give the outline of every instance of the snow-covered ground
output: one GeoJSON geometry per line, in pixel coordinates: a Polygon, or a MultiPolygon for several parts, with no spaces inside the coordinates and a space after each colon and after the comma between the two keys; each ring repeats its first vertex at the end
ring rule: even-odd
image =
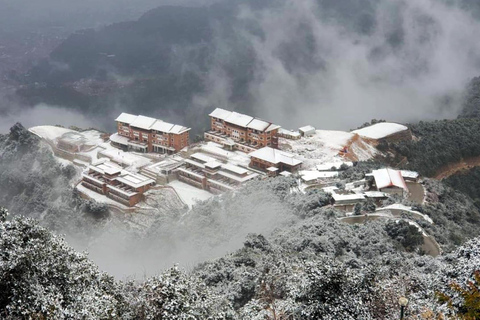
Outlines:
{"type": "Polygon", "coordinates": [[[298,140],[292,140],[283,138],[279,138],[279,144],[281,149],[294,154],[303,162],[302,168],[307,170],[312,169],[319,165],[332,162],[367,160],[371,158],[378,152],[375,148],[364,141],[357,135],[349,132],[325,130],[316,130],[315,135],[308,137],[303,137],[298,140]],[[339,154],[347,147],[347,153],[344,159],[339,154]]]}
{"type": "Polygon", "coordinates": [[[353,138],[353,134],[341,131],[316,130],[316,134],[309,137],[303,137],[298,140],[294,140],[279,138],[279,142],[281,149],[294,154],[303,162],[302,168],[307,169],[313,169],[317,165],[329,162],[335,162],[342,161],[342,159],[338,157],[339,152],[346,146],[348,145],[349,140],[353,138]]]}
{"type": "Polygon", "coordinates": [[[48,140],[52,142],[57,138],[68,132],[78,132],[73,130],[65,128],[48,125],[44,126],[38,126],[30,128],[29,131],[42,138],[48,140]]]}
{"type": "Polygon", "coordinates": [[[409,129],[405,126],[400,124],[394,123],[390,123],[386,122],[384,123],[378,123],[371,126],[356,130],[352,131],[352,132],[360,135],[361,136],[373,139],[381,139],[393,134],[404,131],[409,129]]]}
{"type": "Polygon", "coordinates": [[[101,136],[102,136],[102,132],[95,130],[86,130],[88,131],[83,131],[79,133],[84,136],[92,145],[99,145],[104,143],[104,142],[101,136]]]}
{"type": "Polygon", "coordinates": [[[130,152],[125,152],[119,149],[114,147],[107,143],[108,144],[103,144],[99,147],[101,148],[100,153],[97,157],[102,157],[102,155],[107,157],[111,159],[115,162],[124,164],[126,168],[130,171],[137,171],[141,167],[151,164],[152,160],[146,157],[130,152]],[[106,150],[102,148],[107,147],[106,150]]]}
{"type": "Polygon", "coordinates": [[[399,210],[411,213],[414,215],[420,216],[421,217],[425,220],[431,224],[433,224],[434,223],[432,219],[427,215],[424,214],[417,211],[412,210],[411,207],[410,207],[400,204],[396,203],[398,204],[393,204],[389,206],[377,209],[377,211],[393,209],[395,210],[399,210]]]}
{"type": "Polygon", "coordinates": [[[176,180],[169,183],[168,185],[174,188],[182,200],[191,208],[198,200],[202,201],[210,199],[214,195],[206,191],[176,180]]]}

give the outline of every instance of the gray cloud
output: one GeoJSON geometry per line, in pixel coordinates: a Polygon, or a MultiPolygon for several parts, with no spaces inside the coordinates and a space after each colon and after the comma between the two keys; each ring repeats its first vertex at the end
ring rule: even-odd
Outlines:
{"type": "Polygon", "coordinates": [[[25,127],[27,128],[40,125],[61,125],[68,127],[72,125],[84,128],[94,127],[99,124],[93,119],[87,118],[78,112],[55,106],[50,106],[43,104],[39,104],[32,108],[18,108],[5,111],[0,118],[0,133],[7,133],[9,129],[14,123],[19,122],[25,127]]]}
{"type": "MultiPolygon", "coordinates": [[[[480,59],[480,44],[474,40],[480,31],[480,23],[467,12],[458,7],[433,0],[408,1],[400,0],[389,0],[374,2],[361,1],[356,8],[352,1],[320,2],[312,0],[284,0],[269,10],[255,11],[245,6],[237,18],[245,23],[237,30],[255,51],[256,56],[255,81],[249,86],[256,114],[278,122],[287,127],[296,127],[309,123],[321,128],[349,129],[373,118],[402,122],[455,117],[459,108],[462,91],[467,81],[479,74],[480,59]],[[253,34],[252,25],[258,28],[253,34]]],[[[224,77],[212,78],[212,83],[218,83],[211,92],[211,104],[215,104],[226,86],[224,77]]]]}

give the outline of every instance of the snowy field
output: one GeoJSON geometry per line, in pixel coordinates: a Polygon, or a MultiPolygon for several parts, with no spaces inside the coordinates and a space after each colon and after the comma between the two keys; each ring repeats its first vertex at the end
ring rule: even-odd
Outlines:
{"type": "Polygon", "coordinates": [[[78,132],[73,130],[60,127],[45,125],[47,126],[38,126],[30,128],[29,131],[42,138],[48,140],[52,142],[57,138],[58,138],[64,134],[70,132],[78,132]]]}
{"type": "Polygon", "coordinates": [[[187,204],[190,209],[198,200],[202,201],[207,200],[214,196],[214,195],[206,191],[192,186],[188,184],[184,183],[180,181],[171,181],[168,185],[172,187],[176,190],[183,202],[187,204]]]}
{"type": "Polygon", "coordinates": [[[342,160],[338,156],[339,152],[346,146],[348,145],[349,140],[353,138],[354,135],[350,133],[339,131],[316,130],[316,134],[309,137],[303,137],[298,140],[292,140],[281,138],[279,138],[279,144],[282,150],[295,154],[297,158],[303,161],[302,167],[305,169],[312,169],[321,164],[328,162],[337,162],[342,160]]]}
{"type": "Polygon", "coordinates": [[[393,134],[404,131],[409,129],[405,126],[400,124],[395,123],[391,123],[385,122],[387,123],[379,123],[371,126],[356,130],[352,131],[352,133],[355,133],[361,136],[366,137],[372,139],[381,139],[393,134]]]}
{"type": "Polygon", "coordinates": [[[283,138],[279,138],[279,145],[282,150],[295,154],[297,158],[303,161],[303,169],[314,169],[317,165],[321,165],[325,163],[348,161],[367,160],[371,158],[377,151],[374,147],[369,145],[356,135],[351,132],[323,130],[316,130],[315,135],[308,137],[303,137],[298,140],[291,140],[283,138]],[[347,158],[342,158],[339,154],[346,146],[350,156],[347,158]]]}

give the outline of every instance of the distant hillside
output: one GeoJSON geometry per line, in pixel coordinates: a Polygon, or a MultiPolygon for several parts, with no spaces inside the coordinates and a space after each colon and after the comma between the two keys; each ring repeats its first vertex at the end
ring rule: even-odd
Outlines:
{"type": "Polygon", "coordinates": [[[25,85],[16,92],[29,104],[44,102],[49,104],[67,106],[79,109],[83,114],[109,115],[112,110],[120,105],[128,111],[147,114],[152,116],[187,119],[187,125],[198,124],[198,117],[192,115],[186,116],[194,95],[204,93],[208,84],[209,73],[217,66],[227,65],[222,71],[235,82],[230,98],[235,102],[236,97],[246,98],[247,87],[253,73],[253,58],[249,49],[232,30],[235,12],[233,5],[215,5],[201,8],[165,6],[149,11],[136,21],[117,23],[98,30],[84,30],[74,33],[51,53],[50,57],[31,69],[23,80],[25,85]],[[228,47],[227,52],[217,45],[220,38],[223,46],[228,47]]]}
{"type": "Polygon", "coordinates": [[[480,77],[474,77],[470,82],[467,87],[462,108],[458,118],[480,118],[480,77]]]}
{"type": "Polygon", "coordinates": [[[459,119],[455,120],[447,120],[428,122],[422,122],[408,125],[414,137],[413,140],[404,140],[397,142],[381,142],[377,148],[382,151],[391,151],[389,161],[392,165],[396,166],[400,165],[406,168],[416,170],[426,176],[433,177],[444,167],[458,162],[468,158],[480,156],[480,119],[459,119]]]}

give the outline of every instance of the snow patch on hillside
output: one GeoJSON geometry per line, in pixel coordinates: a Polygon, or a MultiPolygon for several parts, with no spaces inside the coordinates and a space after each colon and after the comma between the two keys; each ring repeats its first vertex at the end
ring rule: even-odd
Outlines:
{"type": "Polygon", "coordinates": [[[29,131],[33,133],[41,138],[51,141],[52,141],[60,137],[64,134],[70,132],[76,132],[76,131],[69,129],[66,128],[47,125],[43,126],[38,126],[30,128],[29,131]]]}
{"type": "Polygon", "coordinates": [[[293,140],[282,138],[279,139],[280,148],[296,155],[298,159],[303,160],[303,169],[311,169],[319,165],[327,162],[356,161],[360,160],[363,161],[371,159],[378,151],[371,145],[364,141],[357,135],[349,132],[325,130],[316,130],[315,135],[308,137],[303,137],[298,140],[293,140]],[[345,158],[339,155],[346,146],[348,152],[345,158]]]}
{"type": "Polygon", "coordinates": [[[371,126],[356,130],[352,131],[352,133],[355,133],[361,136],[366,137],[372,139],[381,139],[393,134],[404,131],[408,130],[408,127],[400,124],[394,123],[390,123],[387,122],[383,123],[378,123],[371,126]]]}
{"type": "Polygon", "coordinates": [[[168,185],[174,188],[184,203],[186,203],[190,209],[194,205],[199,201],[204,201],[209,199],[213,197],[214,195],[204,190],[195,187],[177,180],[176,180],[169,183],[168,185]]]}

